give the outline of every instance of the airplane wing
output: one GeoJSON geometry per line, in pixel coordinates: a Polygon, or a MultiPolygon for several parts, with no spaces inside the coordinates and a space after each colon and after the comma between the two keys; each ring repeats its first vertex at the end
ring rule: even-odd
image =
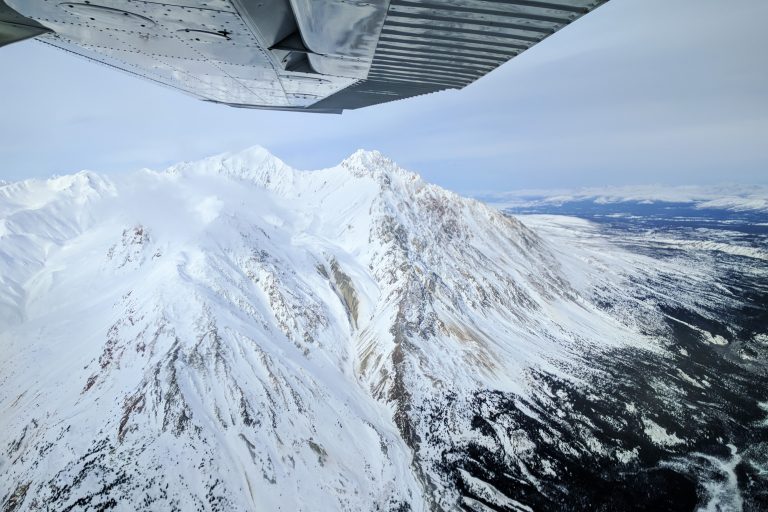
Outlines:
{"type": "Polygon", "coordinates": [[[152,1],[130,0],[0,0],[0,46],[31,37],[62,49],[185,92],[204,100],[240,107],[335,113],[448,89],[461,89],[608,0],[183,0],[152,1]]]}

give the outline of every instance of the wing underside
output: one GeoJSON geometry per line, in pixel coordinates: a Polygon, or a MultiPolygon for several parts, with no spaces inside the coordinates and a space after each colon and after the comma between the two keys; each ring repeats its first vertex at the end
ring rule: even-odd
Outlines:
{"type": "Polygon", "coordinates": [[[525,0],[185,0],[164,2],[131,0],[80,0],[72,3],[55,0],[0,0],[0,45],[30,37],[99,62],[192,94],[200,99],[242,107],[282,109],[317,112],[339,112],[433,92],[464,87],[608,0],[557,0],[553,2],[525,0]]]}

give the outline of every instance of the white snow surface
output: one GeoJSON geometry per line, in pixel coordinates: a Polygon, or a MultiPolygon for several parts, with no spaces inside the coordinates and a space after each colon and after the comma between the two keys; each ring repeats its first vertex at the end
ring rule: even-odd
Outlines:
{"type": "MultiPolygon", "coordinates": [[[[335,168],[298,172],[259,147],[174,166],[162,172],[146,170],[111,178],[90,172],[0,186],[0,497],[16,495],[20,510],[32,510],[47,502],[56,508],[115,499],[119,510],[371,510],[375,504],[385,510],[407,502],[415,512],[436,503],[447,509],[460,498],[439,477],[425,474],[436,453],[420,452],[421,470],[417,470],[402,422],[409,405],[447,393],[493,388],[525,397],[531,391],[529,369],[536,368],[578,380],[573,364],[585,348],[633,344],[657,350],[631,323],[597,308],[589,298],[592,278],[619,290],[627,274],[648,263],[612,253],[605,240],[580,238],[567,248],[567,225],[544,238],[494,209],[429,184],[375,152],[358,151],[335,168]]],[[[488,499],[503,500],[488,486],[488,499]]],[[[509,443],[510,455],[523,448],[509,443]]]]}

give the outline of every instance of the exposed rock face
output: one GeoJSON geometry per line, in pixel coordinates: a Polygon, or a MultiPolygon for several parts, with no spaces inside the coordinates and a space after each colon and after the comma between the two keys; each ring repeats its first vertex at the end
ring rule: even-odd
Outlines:
{"type": "MultiPolygon", "coordinates": [[[[738,426],[761,418],[755,399],[766,386],[766,375],[693,330],[726,340],[759,335],[734,330],[739,318],[723,319],[721,313],[744,305],[737,290],[715,303],[700,298],[715,286],[703,269],[672,262],[654,266],[654,260],[607,245],[590,246],[539,236],[516,219],[427,183],[375,152],[358,152],[331,170],[295,172],[260,148],[173,167],[161,173],[145,171],[111,181],[88,172],[44,182],[30,181],[0,186],[0,447],[0,499],[5,510],[454,510],[689,508],[710,498],[682,461],[693,451],[712,453],[729,442],[757,462],[765,452],[764,431],[738,426]],[[728,399],[729,405],[702,406],[707,394],[728,399]]],[[[757,470],[744,470],[745,506],[766,503],[757,470]]],[[[765,362],[765,343],[754,342],[756,358],[765,362]]]]}

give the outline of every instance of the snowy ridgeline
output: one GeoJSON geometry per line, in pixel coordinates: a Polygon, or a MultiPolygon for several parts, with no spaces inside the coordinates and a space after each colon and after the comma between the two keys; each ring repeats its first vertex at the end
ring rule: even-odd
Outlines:
{"type": "MultiPolygon", "coordinates": [[[[518,510],[568,503],[569,488],[556,484],[586,461],[631,472],[648,463],[645,453],[658,457],[692,445],[671,415],[654,409],[653,401],[622,404],[616,413],[582,406],[581,401],[600,401],[595,386],[601,356],[627,350],[663,359],[683,353],[668,344],[671,329],[661,306],[671,304],[707,318],[711,298],[698,293],[712,285],[711,268],[673,259],[661,261],[614,247],[587,222],[536,218],[537,232],[489,207],[428,184],[376,152],[357,152],[335,168],[309,172],[293,170],[261,148],[154,171],[146,170],[111,179],[87,171],[49,180],[12,183],[0,186],[0,499],[6,510],[118,509],[123,510],[419,510],[452,508],[518,510]],[[624,440],[594,422],[596,411],[615,425],[636,425],[637,434],[624,440]],[[658,293],[637,297],[632,284],[659,278],[658,293]]],[[[676,408],[678,386],[713,387],[712,381],[683,371],[658,391],[676,408]]],[[[720,346],[736,341],[695,326],[701,347],[720,346]]]]}

